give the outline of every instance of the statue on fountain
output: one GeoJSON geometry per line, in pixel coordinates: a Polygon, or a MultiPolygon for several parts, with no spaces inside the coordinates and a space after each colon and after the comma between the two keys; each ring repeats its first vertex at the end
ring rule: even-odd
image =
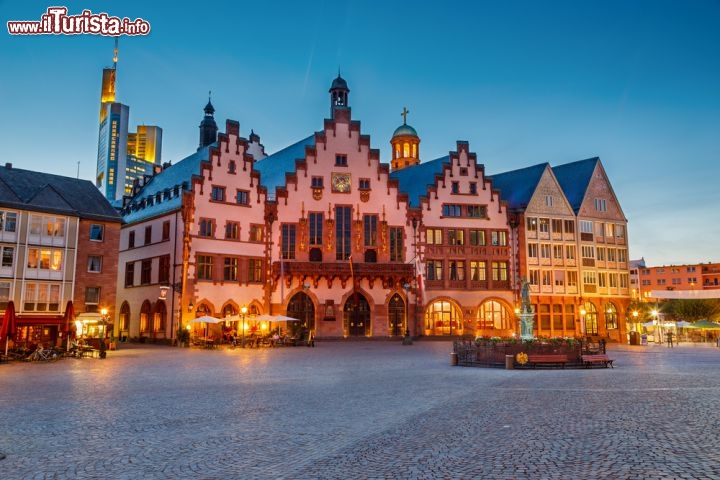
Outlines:
{"type": "Polygon", "coordinates": [[[533,332],[533,325],[534,311],[530,299],[530,284],[526,278],[521,279],[521,303],[520,312],[518,315],[520,319],[521,333],[521,339],[531,339],[534,337],[533,332]]]}

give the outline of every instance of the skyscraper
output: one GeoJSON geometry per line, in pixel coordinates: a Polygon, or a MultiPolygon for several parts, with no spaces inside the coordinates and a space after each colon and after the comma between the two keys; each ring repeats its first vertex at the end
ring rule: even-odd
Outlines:
{"type": "Polygon", "coordinates": [[[102,77],[96,184],[105,197],[111,201],[122,199],[123,195],[131,193],[133,180],[151,174],[154,165],[159,165],[161,160],[162,128],[155,126],[138,126],[137,133],[129,133],[129,106],[116,101],[116,82],[118,51],[117,37],[116,39],[113,66],[104,68],[102,77]]]}

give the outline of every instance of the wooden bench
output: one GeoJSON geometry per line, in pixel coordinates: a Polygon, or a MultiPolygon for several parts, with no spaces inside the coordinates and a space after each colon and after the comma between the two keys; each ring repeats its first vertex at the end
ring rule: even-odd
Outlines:
{"type": "Polygon", "coordinates": [[[582,355],[581,360],[586,368],[590,368],[593,364],[603,364],[607,369],[608,365],[613,369],[613,360],[609,358],[607,354],[594,354],[590,355],[582,355]]]}
{"type": "Polygon", "coordinates": [[[564,369],[566,362],[567,364],[569,360],[568,355],[564,354],[528,354],[528,364],[530,364],[535,368],[537,364],[560,364],[564,369]]]}

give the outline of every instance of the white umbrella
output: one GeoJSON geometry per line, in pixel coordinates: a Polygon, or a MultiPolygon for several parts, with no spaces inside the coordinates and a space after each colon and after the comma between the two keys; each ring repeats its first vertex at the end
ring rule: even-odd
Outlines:
{"type": "Polygon", "coordinates": [[[205,316],[198,317],[192,320],[191,319],[191,323],[203,323],[216,324],[225,321],[224,319],[220,319],[212,316],[204,315],[205,316]]]}
{"type": "Polygon", "coordinates": [[[299,319],[282,315],[275,315],[277,316],[272,316],[272,317],[271,321],[280,322],[299,321],[299,319]]]}

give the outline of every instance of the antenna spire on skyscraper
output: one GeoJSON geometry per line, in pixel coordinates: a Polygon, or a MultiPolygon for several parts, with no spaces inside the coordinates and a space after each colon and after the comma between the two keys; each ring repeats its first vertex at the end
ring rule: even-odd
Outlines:
{"type": "Polygon", "coordinates": [[[113,61],[113,69],[117,70],[118,54],[118,42],[119,36],[115,36],[115,43],[113,61]]]}

